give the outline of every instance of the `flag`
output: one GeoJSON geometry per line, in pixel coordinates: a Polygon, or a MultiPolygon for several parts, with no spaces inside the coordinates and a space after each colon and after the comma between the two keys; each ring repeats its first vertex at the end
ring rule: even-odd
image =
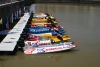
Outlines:
{"type": "Polygon", "coordinates": [[[2,19],[1,17],[0,24],[2,24],[2,19]]]}
{"type": "Polygon", "coordinates": [[[13,24],[13,14],[12,12],[11,19],[12,17],[11,21],[13,24]]]}
{"type": "Polygon", "coordinates": [[[6,29],[10,30],[9,29],[9,17],[7,17],[6,22],[6,29]]]}
{"type": "Polygon", "coordinates": [[[14,14],[15,17],[14,18],[16,21],[16,11],[14,14]]]}
{"type": "Polygon", "coordinates": [[[13,13],[12,13],[10,18],[10,22],[13,23],[13,18],[14,20],[13,16],[13,13]]]}
{"type": "Polygon", "coordinates": [[[13,20],[15,20],[15,13],[13,13],[13,20]]]}
{"type": "Polygon", "coordinates": [[[10,0],[6,0],[7,3],[12,2],[10,0]]]}
{"type": "Polygon", "coordinates": [[[19,18],[18,11],[16,13],[16,18],[18,19],[19,18]]]}
{"type": "Polygon", "coordinates": [[[19,16],[20,18],[21,16],[21,10],[20,8],[18,12],[19,16]]]}
{"type": "Polygon", "coordinates": [[[25,11],[25,6],[23,9],[24,13],[25,11]]]}
{"type": "Polygon", "coordinates": [[[24,13],[24,8],[21,8],[21,15],[25,14],[24,13]]]}

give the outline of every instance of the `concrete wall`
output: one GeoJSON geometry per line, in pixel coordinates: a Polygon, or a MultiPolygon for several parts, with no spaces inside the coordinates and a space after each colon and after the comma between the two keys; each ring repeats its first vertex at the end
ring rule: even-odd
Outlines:
{"type": "Polygon", "coordinates": [[[71,2],[75,3],[76,2],[80,3],[85,2],[83,3],[87,2],[85,3],[89,2],[88,3],[90,2],[91,3],[95,2],[93,3],[100,2],[100,0],[35,0],[36,3],[51,3],[49,2],[54,3],[60,3],[71,2]]]}
{"type": "Polygon", "coordinates": [[[91,3],[100,4],[100,0],[80,0],[80,3],[91,3]]]}
{"type": "Polygon", "coordinates": [[[84,0],[87,1],[100,1],[100,0],[84,0]]]}
{"type": "Polygon", "coordinates": [[[52,3],[57,2],[78,2],[80,0],[35,0],[35,2],[42,2],[40,3],[45,2],[54,2],[52,3]]]}

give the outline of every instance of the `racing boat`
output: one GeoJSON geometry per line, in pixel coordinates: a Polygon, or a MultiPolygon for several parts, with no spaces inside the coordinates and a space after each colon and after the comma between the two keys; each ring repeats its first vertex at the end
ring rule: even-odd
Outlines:
{"type": "Polygon", "coordinates": [[[25,45],[29,45],[33,46],[44,45],[45,44],[46,45],[50,45],[51,43],[54,44],[55,43],[66,42],[71,39],[70,37],[66,36],[61,36],[63,37],[57,36],[34,36],[30,34],[29,35],[25,40],[24,38],[24,41],[25,45]]]}
{"type": "Polygon", "coordinates": [[[46,19],[51,18],[49,19],[56,20],[54,16],[51,14],[40,12],[36,12],[34,13],[33,14],[33,21],[35,19],[42,18],[42,21],[47,21],[46,19]],[[45,20],[43,20],[43,19],[44,19],[45,20]]]}
{"type": "Polygon", "coordinates": [[[57,33],[62,34],[64,34],[66,31],[64,29],[51,27],[29,27],[31,28],[27,28],[23,29],[23,31],[29,34],[31,34],[39,36],[50,35],[48,36],[57,35],[57,33]]]}
{"type": "MultiPolygon", "coordinates": [[[[41,21],[41,19],[38,21],[33,21],[30,23],[37,25],[43,24],[47,24],[51,25],[51,22],[47,21],[41,21]]],[[[54,24],[58,24],[58,22],[56,21],[54,21],[53,20],[54,24]]]]}
{"type": "Polygon", "coordinates": [[[50,27],[50,29],[55,29],[53,28],[60,30],[58,29],[63,29],[64,30],[62,26],[57,25],[56,26],[52,20],[51,21],[50,20],[51,24],[41,24],[35,25],[37,24],[28,24],[24,27],[27,28],[37,28],[44,27],[42,28],[50,27]]]}
{"type": "Polygon", "coordinates": [[[44,22],[42,21],[46,22],[44,21],[48,21],[49,18],[50,18],[54,21],[56,21],[52,19],[54,18],[52,15],[51,17],[46,17],[38,18],[33,18],[32,21],[38,21],[36,22],[40,21],[44,22]]]}
{"type": "Polygon", "coordinates": [[[35,34],[48,33],[49,32],[53,34],[51,35],[55,35],[56,33],[56,32],[60,34],[62,34],[66,32],[62,29],[53,28],[47,27],[45,28],[41,27],[37,27],[35,28],[29,28],[29,33],[34,34],[35,34]]]}
{"type": "Polygon", "coordinates": [[[37,54],[42,53],[55,52],[61,51],[68,50],[75,48],[77,46],[72,42],[63,42],[65,43],[61,43],[55,44],[57,43],[48,45],[42,45],[36,46],[34,47],[29,45],[24,47],[23,48],[25,54],[37,54]]]}
{"type": "Polygon", "coordinates": [[[33,28],[37,28],[41,27],[45,28],[48,27],[52,28],[63,29],[64,30],[62,26],[57,25],[53,24],[55,25],[51,24],[52,25],[46,24],[41,24],[37,25],[33,24],[28,24],[27,23],[26,28],[31,28],[29,27],[33,28]]]}

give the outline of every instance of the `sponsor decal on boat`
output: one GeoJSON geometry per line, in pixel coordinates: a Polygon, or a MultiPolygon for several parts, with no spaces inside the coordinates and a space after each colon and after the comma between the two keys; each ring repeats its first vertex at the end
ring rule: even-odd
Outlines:
{"type": "Polygon", "coordinates": [[[58,47],[46,48],[45,51],[52,51],[61,50],[69,48],[72,48],[72,46],[68,47],[70,46],[58,46],[58,47]]]}
{"type": "Polygon", "coordinates": [[[51,41],[49,40],[45,41],[26,41],[26,44],[30,46],[39,46],[46,45],[50,45],[51,43],[51,41]]]}
{"type": "Polygon", "coordinates": [[[39,32],[50,31],[50,28],[44,28],[34,29],[30,28],[30,32],[39,32]]]}

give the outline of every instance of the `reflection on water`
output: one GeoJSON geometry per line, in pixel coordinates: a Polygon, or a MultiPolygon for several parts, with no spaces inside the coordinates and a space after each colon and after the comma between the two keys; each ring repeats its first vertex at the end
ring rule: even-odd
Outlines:
{"type": "Polygon", "coordinates": [[[61,56],[58,56],[55,58],[56,62],[59,62],[63,56],[64,55],[59,55],[61,56]]]}
{"type": "Polygon", "coordinates": [[[9,60],[14,60],[14,57],[16,56],[6,56],[2,55],[4,56],[0,56],[0,67],[5,67],[5,66],[9,60]]]}
{"type": "Polygon", "coordinates": [[[49,58],[54,59],[54,61],[58,62],[62,59],[63,55],[35,55],[37,56],[32,55],[28,55],[24,58],[28,59],[41,58],[49,58]]]}
{"type": "Polygon", "coordinates": [[[52,54],[43,54],[31,55],[26,55],[22,53],[21,53],[17,56],[19,60],[28,59],[41,58],[50,58],[55,59],[56,62],[58,62],[62,59],[63,55],[57,54],[59,55],[55,54],[50,53],[52,54]]]}
{"type": "Polygon", "coordinates": [[[100,20],[99,22],[100,14],[100,5],[96,5],[92,4],[93,5],[83,4],[51,4],[45,3],[47,4],[37,4],[33,7],[32,11],[37,12],[47,12],[53,14],[57,19],[59,23],[59,25],[63,26],[64,28],[72,39],[77,45],[78,43],[78,47],[76,48],[72,51],[59,52],[53,53],[42,54],[30,55],[25,55],[23,52],[19,51],[17,55],[13,56],[0,56],[0,67],[33,67],[66,67],[100,67],[100,34],[100,29],[99,31],[100,25],[100,20]]]}
{"type": "Polygon", "coordinates": [[[5,59],[1,59],[0,57],[0,65],[3,67],[4,67],[5,63],[6,65],[6,60],[5,59]]]}
{"type": "Polygon", "coordinates": [[[64,51],[51,53],[41,54],[35,54],[31,55],[23,54],[23,52],[19,52],[18,55],[19,56],[16,56],[18,60],[30,59],[39,58],[51,58],[55,60],[57,62],[59,62],[62,58],[65,53],[73,54],[77,54],[73,51],[78,51],[74,49],[72,50],[64,51]]]}

